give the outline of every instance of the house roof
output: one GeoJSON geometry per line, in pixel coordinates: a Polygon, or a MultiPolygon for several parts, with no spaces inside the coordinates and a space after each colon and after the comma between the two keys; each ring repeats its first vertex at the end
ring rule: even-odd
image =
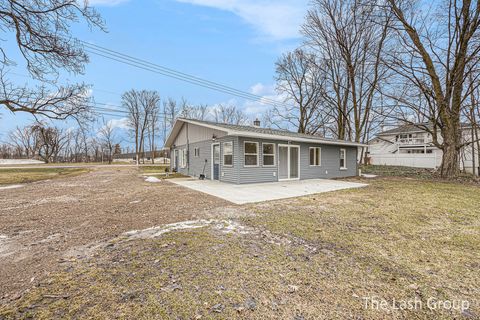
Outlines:
{"type": "Polygon", "coordinates": [[[227,135],[278,140],[286,140],[300,142],[310,142],[333,145],[340,145],[351,146],[364,147],[368,146],[365,144],[348,141],[325,138],[313,135],[298,133],[290,131],[251,126],[227,124],[208,121],[182,118],[178,118],[175,123],[169,136],[165,143],[165,147],[171,147],[184,122],[185,123],[189,123],[217,130],[225,132],[227,135]]]}
{"type": "MultiPolygon", "coordinates": [[[[433,125],[430,123],[416,123],[414,124],[407,124],[401,125],[395,128],[378,133],[378,136],[387,135],[406,133],[412,133],[425,132],[425,131],[422,127],[428,127],[430,130],[433,129],[433,125]]],[[[466,123],[462,123],[460,124],[462,129],[470,128],[470,125],[466,123]]]]}
{"type": "Polygon", "coordinates": [[[406,124],[398,126],[398,127],[381,132],[377,135],[388,135],[404,133],[422,132],[426,131],[422,129],[418,126],[427,125],[431,127],[431,125],[419,123],[415,125],[413,124],[406,124]]]}

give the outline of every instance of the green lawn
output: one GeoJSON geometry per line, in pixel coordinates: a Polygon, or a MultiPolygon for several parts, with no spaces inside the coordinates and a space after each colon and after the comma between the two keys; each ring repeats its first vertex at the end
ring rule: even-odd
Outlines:
{"type": "Polygon", "coordinates": [[[89,171],[88,169],[80,168],[50,168],[46,167],[44,168],[26,168],[4,169],[0,169],[0,185],[17,184],[33,182],[37,181],[69,176],[74,176],[85,173],[89,171]]]}
{"type": "Polygon", "coordinates": [[[448,319],[466,317],[477,320],[480,316],[480,190],[478,186],[391,178],[368,180],[369,187],[230,208],[228,218],[218,213],[218,221],[232,219],[243,227],[223,229],[212,225],[197,229],[172,231],[152,239],[115,239],[94,257],[76,262],[29,292],[22,298],[0,309],[0,316],[43,319],[58,318],[260,319],[448,319]],[[428,309],[427,302],[433,307],[432,299],[469,301],[469,310],[428,309]],[[402,310],[390,304],[394,301],[409,301],[416,299],[423,303],[419,310],[402,310]],[[389,305],[384,311],[364,306],[367,298],[386,300],[389,305]]]}

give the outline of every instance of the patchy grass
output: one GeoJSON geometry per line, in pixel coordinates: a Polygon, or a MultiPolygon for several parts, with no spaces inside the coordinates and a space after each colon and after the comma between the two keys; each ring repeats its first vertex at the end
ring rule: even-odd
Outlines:
{"type": "Polygon", "coordinates": [[[176,173],[168,172],[168,177],[164,174],[167,173],[166,169],[169,169],[169,165],[151,165],[147,166],[143,165],[145,166],[140,166],[139,169],[142,174],[154,176],[160,179],[164,179],[181,178],[188,177],[177,172],[176,173]]]}
{"type": "MultiPolygon", "coordinates": [[[[398,177],[418,179],[422,180],[443,181],[447,181],[441,177],[439,172],[433,169],[398,166],[376,165],[363,165],[361,167],[362,173],[378,175],[384,177],[398,177]]],[[[478,177],[474,177],[470,174],[464,173],[460,173],[456,178],[451,179],[452,183],[454,181],[462,183],[471,182],[475,183],[479,183],[480,181],[478,177]]]]}
{"type": "Polygon", "coordinates": [[[244,208],[249,214],[237,219],[245,228],[227,234],[209,227],[165,233],[160,238],[125,241],[121,237],[99,251],[95,257],[74,263],[26,294],[22,298],[0,308],[0,318],[89,318],[258,319],[423,319],[480,318],[480,276],[480,187],[448,183],[436,184],[432,182],[396,179],[372,180],[369,187],[315,195],[292,199],[250,205],[244,208]],[[471,307],[465,311],[440,309],[430,310],[427,305],[430,298],[441,300],[466,300],[471,307]],[[422,308],[415,310],[400,310],[392,306],[392,301],[415,300],[422,301],[422,308]],[[389,304],[385,310],[366,308],[364,297],[387,300],[389,304]]]}
{"type": "Polygon", "coordinates": [[[30,168],[0,169],[0,185],[17,184],[33,182],[43,180],[59,178],[61,177],[74,176],[85,173],[89,171],[88,169],[80,168],[50,168],[30,168]]]}
{"type": "Polygon", "coordinates": [[[169,169],[169,165],[143,165],[139,167],[139,168],[142,173],[165,173],[167,168],[169,169]]]}

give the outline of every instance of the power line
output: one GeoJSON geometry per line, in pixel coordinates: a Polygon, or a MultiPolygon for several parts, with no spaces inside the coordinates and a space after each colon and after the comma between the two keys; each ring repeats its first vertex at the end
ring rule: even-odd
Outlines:
{"type": "Polygon", "coordinates": [[[112,60],[152,72],[167,76],[172,78],[217,91],[243,98],[248,100],[255,101],[275,106],[280,105],[287,106],[287,104],[247,92],[243,91],[215,82],[207,80],[191,75],[144,60],[127,55],[120,52],[96,45],[81,41],[87,48],[86,51],[93,54],[112,60]]]}

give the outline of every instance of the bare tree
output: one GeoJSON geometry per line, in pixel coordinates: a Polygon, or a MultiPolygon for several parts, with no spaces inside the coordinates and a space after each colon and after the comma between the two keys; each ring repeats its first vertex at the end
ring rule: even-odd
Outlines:
{"type": "Polygon", "coordinates": [[[236,107],[232,105],[221,104],[217,106],[212,108],[215,122],[220,123],[232,124],[241,125],[247,122],[248,118],[244,112],[236,107]]]}
{"type": "Polygon", "coordinates": [[[26,126],[22,128],[17,126],[14,130],[10,132],[8,136],[9,142],[11,144],[22,150],[21,155],[24,154],[27,159],[34,157],[36,153],[38,145],[37,137],[33,131],[31,126],[26,126]]]}
{"type": "Polygon", "coordinates": [[[100,141],[102,145],[102,155],[104,149],[108,149],[108,163],[111,164],[113,160],[113,156],[115,149],[115,147],[118,143],[116,134],[115,129],[110,121],[105,121],[105,119],[103,119],[103,124],[99,130],[98,134],[99,134],[100,141]]]}
{"type": "Polygon", "coordinates": [[[136,164],[139,165],[140,154],[144,152],[145,137],[152,114],[158,106],[160,99],[159,92],[143,90],[142,91],[130,90],[122,95],[122,104],[125,106],[129,113],[129,124],[132,129],[135,141],[136,164]]]}
{"type": "Polygon", "coordinates": [[[286,103],[291,103],[291,107],[287,106],[275,107],[273,110],[276,116],[290,125],[295,127],[299,133],[303,133],[316,134],[319,129],[325,124],[320,121],[322,111],[321,107],[323,87],[323,76],[316,64],[315,60],[315,56],[301,49],[297,49],[293,52],[289,53],[283,55],[276,64],[276,72],[277,90],[282,94],[286,95],[286,103]]]}
{"type": "Polygon", "coordinates": [[[38,155],[41,159],[47,163],[51,162],[51,161],[55,162],[58,160],[58,156],[63,147],[67,141],[67,137],[64,130],[58,128],[52,127],[47,127],[41,124],[37,124],[32,127],[33,132],[37,135],[38,145],[38,155]]]}
{"type": "Polygon", "coordinates": [[[376,0],[314,0],[307,16],[307,20],[303,27],[303,31],[307,38],[307,45],[317,54],[317,65],[323,78],[322,102],[328,108],[336,126],[336,132],[339,139],[347,138],[359,142],[365,142],[376,114],[371,112],[375,103],[380,97],[379,87],[383,85],[388,76],[387,70],[382,60],[384,50],[388,37],[388,33],[391,17],[389,11],[381,10],[376,5],[376,0]]]}
{"type": "Polygon", "coordinates": [[[40,0],[27,1],[9,0],[0,1],[0,30],[5,33],[10,32],[14,34],[15,43],[26,63],[27,69],[33,78],[47,84],[54,90],[49,90],[46,84],[34,89],[16,86],[8,80],[4,71],[6,67],[15,64],[9,58],[4,46],[0,47],[0,104],[13,112],[26,112],[36,115],[42,115],[50,118],[61,119],[84,116],[89,109],[90,104],[86,86],[82,84],[69,86],[56,87],[55,83],[61,69],[76,74],[83,72],[84,65],[88,62],[88,58],[81,45],[71,35],[70,25],[81,18],[91,27],[96,27],[104,30],[104,23],[100,16],[92,7],[88,6],[88,1],[82,2],[75,0],[58,0],[54,1],[40,0]]]}
{"type": "Polygon", "coordinates": [[[157,94],[157,99],[153,100],[150,112],[150,118],[148,124],[148,132],[150,147],[152,165],[153,164],[155,163],[156,151],[155,139],[157,130],[159,125],[160,115],[161,111],[160,106],[160,98],[157,94]]]}
{"type": "Polygon", "coordinates": [[[466,100],[478,85],[480,50],[479,32],[480,18],[480,3],[476,1],[455,1],[451,0],[430,4],[431,9],[425,12],[418,8],[423,4],[420,0],[411,2],[388,0],[386,3],[387,9],[393,12],[395,22],[392,28],[395,32],[398,50],[392,52],[388,57],[389,65],[397,76],[395,82],[402,85],[392,87],[391,91],[385,93],[393,100],[396,112],[394,117],[415,125],[431,134],[435,145],[443,151],[441,174],[445,177],[454,177],[459,172],[459,156],[461,148],[473,142],[462,142],[461,114],[466,100]],[[412,115],[423,118],[425,123],[419,124],[412,120],[412,115]],[[473,80],[467,87],[466,80],[471,76],[473,80]]]}

